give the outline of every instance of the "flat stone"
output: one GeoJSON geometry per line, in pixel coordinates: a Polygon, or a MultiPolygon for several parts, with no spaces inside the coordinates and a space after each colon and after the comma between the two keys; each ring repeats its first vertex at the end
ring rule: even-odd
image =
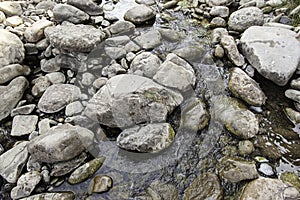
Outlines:
{"type": "Polygon", "coordinates": [[[118,47],[119,45],[123,45],[127,44],[130,40],[131,39],[127,36],[126,35],[122,36],[118,36],[109,38],[105,40],[105,44],[108,46],[114,47],[118,47]]]}
{"type": "MultiPolygon", "coordinates": [[[[23,43],[18,36],[4,29],[0,29],[0,68],[4,66],[6,66],[10,64],[18,63],[22,62],[25,56],[25,51],[23,43]]],[[[0,2],[0,3],[4,3],[9,1],[4,1],[6,2],[0,2]]]]}
{"type": "Polygon", "coordinates": [[[299,90],[289,89],[285,91],[285,96],[290,99],[298,103],[300,103],[300,92],[299,90]]]}
{"type": "Polygon", "coordinates": [[[53,9],[53,16],[55,21],[59,22],[68,21],[75,24],[78,24],[88,20],[89,19],[89,15],[81,10],[73,6],[66,4],[56,4],[53,9]]]}
{"type": "Polygon", "coordinates": [[[41,76],[37,78],[32,81],[32,84],[34,84],[32,88],[31,87],[31,92],[34,97],[41,97],[44,92],[50,87],[51,83],[47,77],[45,76],[41,76]]]}
{"type": "Polygon", "coordinates": [[[174,141],[175,133],[171,125],[167,123],[157,123],[155,124],[149,124],[145,126],[135,126],[131,128],[123,130],[117,138],[117,145],[121,148],[131,151],[135,151],[145,153],[151,153],[158,152],[166,148],[174,141]]]}
{"type": "Polygon", "coordinates": [[[94,28],[93,26],[85,25],[76,25],[67,24],[63,25],[60,25],[46,28],[45,31],[46,38],[50,41],[51,45],[57,48],[62,49],[68,51],[85,52],[89,52],[95,48],[96,46],[102,42],[105,36],[105,33],[99,29],[94,28]]]}
{"type": "Polygon", "coordinates": [[[244,65],[245,61],[243,56],[239,53],[238,49],[233,37],[228,35],[223,35],[221,38],[221,43],[224,49],[226,54],[232,63],[237,66],[241,66],[244,65]]]}
{"type": "Polygon", "coordinates": [[[17,16],[11,16],[13,17],[8,17],[5,22],[6,27],[7,26],[16,27],[22,24],[23,24],[23,19],[21,17],[17,16]]]}
{"type": "Polygon", "coordinates": [[[89,149],[92,144],[93,144],[94,136],[93,132],[85,128],[78,126],[74,126],[67,124],[62,125],[53,127],[46,133],[37,137],[30,141],[28,145],[28,150],[32,157],[38,161],[49,163],[52,163],[69,160],[81,154],[84,150],[89,149]]]}
{"type": "Polygon", "coordinates": [[[18,179],[21,174],[22,170],[26,163],[28,156],[27,146],[28,142],[22,142],[20,143],[4,153],[0,156],[0,174],[7,182],[12,183],[16,183],[18,179]]]}
{"type": "Polygon", "coordinates": [[[150,79],[144,77],[133,75],[117,75],[108,80],[105,86],[100,89],[88,103],[84,113],[88,117],[101,124],[112,127],[126,127],[147,122],[162,122],[166,120],[167,114],[172,112],[174,108],[178,106],[183,101],[183,97],[178,93],[170,90],[154,82],[150,79]]]}
{"type": "Polygon", "coordinates": [[[67,2],[68,4],[78,8],[83,11],[90,15],[99,15],[103,14],[102,8],[95,3],[94,1],[90,0],[84,0],[86,1],[78,0],[67,0],[67,2]]]}
{"type": "Polygon", "coordinates": [[[78,114],[80,114],[84,109],[84,108],[80,101],[76,101],[74,102],[73,102],[69,104],[66,106],[66,110],[65,112],[66,116],[72,116],[78,114]]]}
{"type": "Polygon", "coordinates": [[[133,23],[126,21],[118,21],[116,22],[110,26],[109,25],[108,29],[112,34],[126,34],[133,33],[135,29],[135,25],[133,23]]]}
{"type": "Polygon", "coordinates": [[[28,81],[23,77],[18,77],[14,79],[6,86],[0,86],[0,121],[10,115],[11,112],[22,98],[25,91],[29,85],[28,81]]]}
{"type": "Polygon", "coordinates": [[[5,2],[0,2],[0,11],[3,11],[6,15],[11,16],[17,15],[21,15],[23,11],[22,10],[21,4],[16,1],[3,1],[5,2]]]}
{"type": "Polygon", "coordinates": [[[88,191],[89,194],[96,193],[101,193],[109,191],[112,187],[113,185],[113,181],[111,177],[104,175],[98,175],[94,177],[89,184],[88,191]]]}
{"type": "Polygon", "coordinates": [[[34,115],[19,115],[14,117],[12,127],[11,136],[20,136],[27,135],[31,133],[36,130],[36,126],[38,121],[38,116],[34,115]]]}
{"type": "Polygon", "coordinates": [[[11,117],[13,117],[17,115],[27,115],[31,114],[36,107],[36,105],[34,104],[31,104],[22,106],[16,108],[11,111],[11,117]]]}
{"type": "Polygon", "coordinates": [[[44,193],[35,195],[25,198],[21,199],[24,200],[41,200],[39,199],[46,200],[74,200],[75,198],[75,194],[71,192],[54,192],[52,193],[44,193]]]}
{"type": "Polygon", "coordinates": [[[220,17],[225,18],[229,16],[229,8],[225,6],[213,6],[210,11],[210,15],[212,16],[216,16],[220,17]]]}
{"type": "Polygon", "coordinates": [[[160,32],[156,30],[152,30],[152,31],[147,32],[143,34],[142,34],[134,39],[135,42],[144,49],[146,50],[150,50],[161,45],[162,43],[162,38],[160,32]]]}
{"type": "Polygon", "coordinates": [[[243,53],[249,62],[261,75],[277,84],[281,86],[286,85],[286,84],[292,76],[296,70],[300,62],[300,54],[296,53],[300,51],[300,43],[295,37],[296,33],[292,31],[286,29],[271,27],[263,27],[255,26],[246,30],[241,38],[241,41],[243,53]]]}
{"type": "Polygon", "coordinates": [[[266,103],[264,102],[266,101],[266,97],[264,93],[261,89],[258,83],[247,75],[242,69],[236,67],[231,70],[229,78],[228,87],[231,92],[237,97],[243,100],[249,104],[255,106],[261,106],[266,103]]]}
{"type": "Polygon", "coordinates": [[[124,19],[133,23],[134,24],[139,25],[147,23],[149,21],[154,19],[156,15],[156,13],[148,6],[141,4],[143,5],[139,5],[132,8],[127,11],[124,16],[124,19]]]}
{"type": "Polygon", "coordinates": [[[204,48],[199,44],[200,45],[191,46],[189,45],[185,47],[179,48],[173,51],[173,53],[174,53],[180,57],[190,62],[201,62],[205,53],[206,52],[204,48]]]}
{"type": "Polygon", "coordinates": [[[66,107],[69,103],[73,102],[79,99],[81,94],[80,88],[76,86],[69,84],[57,84],[50,86],[44,93],[38,103],[38,107],[42,112],[49,113],[54,113],[59,111],[66,107]]]}
{"type": "Polygon", "coordinates": [[[125,57],[127,52],[126,51],[124,48],[114,47],[105,47],[105,52],[111,59],[116,60],[120,59],[125,57]]]}
{"type": "Polygon", "coordinates": [[[29,75],[31,71],[29,67],[25,65],[15,64],[10,64],[12,65],[5,66],[0,68],[0,84],[2,84],[12,80],[13,79],[18,76],[25,76],[29,75]]]}
{"type": "Polygon", "coordinates": [[[53,73],[49,73],[45,75],[52,84],[56,84],[65,83],[66,79],[65,75],[61,72],[51,72],[53,73]]]}
{"type": "Polygon", "coordinates": [[[25,39],[29,42],[36,42],[40,40],[45,37],[44,34],[45,27],[46,28],[50,26],[53,26],[53,22],[52,22],[48,20],[42,19],[43,20],[39,20],[32,24],[33,25],[25,29],[24,35],[25,39]]]}

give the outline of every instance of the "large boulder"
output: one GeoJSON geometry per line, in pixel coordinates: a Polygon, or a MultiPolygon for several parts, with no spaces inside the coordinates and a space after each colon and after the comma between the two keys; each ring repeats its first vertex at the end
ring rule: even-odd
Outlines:
{"type": "Polygon", "coordinates": [[[183,98],[181,94],[164,87],[147,78],[135,75],[118,75],[108,80],[108,81],[93,97],[88,103],[84,113],[88,117],[101,124],[112,127],[126,127],[147,122],[162,122],[166,120],[167,114],[171,113],[183,100],[183,98]]]}
{"type": "Polygon", "coordinates": [[[243,53],[252,66],[263,76],[281,86],[285,85],[293,75],[299,65],[300,61],[300,42],[295,38],[296,34],[295,32],[282,28],[276,27],[265,27],[255,26],[251,27],[245,31],[241,38],[242,49],[243,53]]]}

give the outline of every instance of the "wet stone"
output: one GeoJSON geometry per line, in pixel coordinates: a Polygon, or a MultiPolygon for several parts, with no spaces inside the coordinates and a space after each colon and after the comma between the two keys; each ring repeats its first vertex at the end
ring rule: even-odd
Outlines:
{"type": "Polygon", "coordinates": [[[11,136],[20,136],[27,135],[35,131],[37,122],[38,122],[38,116],[34,115],[19,115],[14,117],[13,122],[11,134],[11,136]]]}
{"type": "Polygon", "coordinates": [[[252,142],[248,140],[242,140],[244,141],[240,141],[238,146],[238,150],[240,155],[247,155],[251,154],[254,150],[254,146],[252,142]]]}
{"type": "Polygon", "coordinates": [[[38,199],[49,200],[74,200],[75,198],[75,197],[74,193],[70,192],[55,192],[51,193],[43,193],[35,195],[25,198],[21,199],[24,200],[34,200],[38,199]]]}
{"type": "Polygon", "coordinates": [[[100,6],[97,5],[94,1],[90,0],[84,0],[86,1],[78,0],[67,0],[67,2],[68,4],[78,8],[83,11],[90,15],[101,15],[103,12],[100,6]]]}
{"type": "Polygon", "coordinates": [[[146,50],[150,50],[161,45],[162,43],[162,38],[160,32],[156,30],[152,30],[152,31],[147,32],[143,34],[142,34],[134,39],[135,42],[144,49],[146,50]]]}
{"type": "Polygon", "coordinates": [[[88,188],[88,192],[89,194],[96,193],[101,193],[109,191],[112,187],[113,185],[113,181],[111,177],[104,175],[96,175],[91,181],[88,188]]]}
{"type": "Polygon", "coordinates": [[[290,99],[298,103],[300,103],[300,91],[298,90],[289,89],[285,91],[285,96],[290,99]]]}
{"type": "Polygon", "coordinates": [[[130,9],[125,13],[124,18],[124,19],[133,23],[137,25],[143,24],[155,18],[156,14],[155,13],[149,6],[143,5],[139,5],[130,9]]]}
{"type": "Polygon", "coordinates": [[[53,10],[53,14],[55,21],[60,22],[64,21],[68,21],[72,23],[77,24],[81,23],[89,19],[89,15],[84,12],[81,10],[73,6],[66,4],[58,4],[54,6],[53,10]]]}
{"type": "Polygon", "coordinates": [[[118,21],[116,22],[110,26],[109,25],[108,29],[112,34],[126,34],[133,33],[135,29],[135,25],[133,23],[126,21],[118,21]]]}
{"type": "Polygon", "coordinates": [[[258,169],[258,171],[262,173],[266,176],[273,176],[274,174],[273,168],[268,164],[266,163],[261,163],[258,169]]]}

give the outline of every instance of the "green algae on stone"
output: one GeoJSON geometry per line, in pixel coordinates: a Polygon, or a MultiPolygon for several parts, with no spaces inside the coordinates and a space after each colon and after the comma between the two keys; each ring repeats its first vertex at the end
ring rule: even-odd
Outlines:
{"type": "Polygon", "coordinates": [[[291,172],[285,172],[281,174],[280,177],[280,178],[283,182],[292,184],[300,193],[300,180],[299,178],[295,173],[291,172]]]}

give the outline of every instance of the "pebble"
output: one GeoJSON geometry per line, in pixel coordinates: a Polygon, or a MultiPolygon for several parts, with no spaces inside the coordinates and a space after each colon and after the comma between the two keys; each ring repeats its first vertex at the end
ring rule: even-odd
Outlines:
{"type": "Polygon", "coordinates": [[[98,175],[94,177],[90,183],[88,188],[88,192],[91,196],[92,193],[101,193],[109,191],[112,188],[113,184],[112,178],[108,176],[104,175],[98,175]]]}
{"type": "Polygon", "coordinates": [[[35,131],[37,123],[38,123],[38,116],[34,115],[18,115],[13,118],[13,122],[12,127],[11,136],[20,136],[27,135],[35,131]]]}

